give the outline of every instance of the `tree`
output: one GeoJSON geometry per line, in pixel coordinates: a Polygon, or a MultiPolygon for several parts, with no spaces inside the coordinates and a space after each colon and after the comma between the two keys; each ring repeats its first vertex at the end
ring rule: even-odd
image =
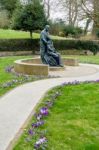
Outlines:
{"type": "Polygon", "coordinates": [[[48,21],[50,19],[51,11],[53,8],[54,5],[54,9],[56,4],[55,0],[41,0],[42,3],[44,7],[47,19],[48,21]]]}
{"type": "Polygon", "coordinates": [[[9,22],[10,22],[6,11],[5,10],[1,10],[3,11],[0,11],[0,28],[8,28],[9,24],[9,22]]]}
{"type": "Polygon", "coordinates": [[[0,0],[1,9],[4,9],[8,11],[8,14],[11,19],[12,14],[16,7],[17,0],[0,0]]]}
{"type": "Polygon", "coordinates": [[[29,31],[30,32],[30,36],[32,39],[32,34],[34,30],[42,29],[46,23],[47,22],[46,19],[43,7],[40,3],[39,0],[34,0],[32,1],[27,4],[23,6],[22,5],[18,6],[19,7],[15,10],[12,20],[12,27],[13,29],[17,29],[21,30],[20,29],[25,31],[29,31]]]}
{"type": "Polygon", "coordinates": [[[86,17],[93,21],[93,31],[94,35],[97,31],[98,29],[99,31],[99,0],[81,0],[82,2],[82,8],[84,11],[86,15],[86,17]]]}
{"type": "Polygon", "coordinates": [[[69,25],[71,26],[75,26],[77,22],[78,16],[80,5],[80,0],[59,0],[59,2],[62,7],[61,9],[64,10],[65,14],[66,12],[66,18],[67,20],[69,25]]]}
{"type": "Polygon", "coordinates": [[[95,32],[99,31],[99,0],[94,0],[93,2],[94,6],[93,19],[94,20],[93,31],[93,32],[97,33],[95,32]]]}

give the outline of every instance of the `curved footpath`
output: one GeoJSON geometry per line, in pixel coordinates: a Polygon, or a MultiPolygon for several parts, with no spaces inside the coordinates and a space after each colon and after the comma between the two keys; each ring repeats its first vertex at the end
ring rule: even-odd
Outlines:
{"type": "Polygon", "coordinates": [[[99,78],[99,67],[98,65],[94,65],[84,64],[85,67],[88,66],[96,69],[97,71],[90,75],[86,74],[88,75],[81,76],[81,73],[79,76],[79,71],[77,77],[68,77],[49,79],[41,80],[25,84],[18,87],[8,93],[2,97],[0,99],[0,150],[6,150],[11,149],[13,141],[13,139],[16,139],[18,135],[22,130],[23,126],[31,115],[33,115],[34,108],[39,101],[49,89],[50,89],[65,82],[71,82],[76,80],[79,81],[84,81],[88,80],[89,81],[94,80],[98,80],[99,78]]]}

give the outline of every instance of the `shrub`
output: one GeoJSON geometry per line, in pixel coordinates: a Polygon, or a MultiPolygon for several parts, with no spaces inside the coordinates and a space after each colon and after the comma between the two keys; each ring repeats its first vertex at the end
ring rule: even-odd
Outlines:
{"type": "Polygon", "coordinates": [[[27,51],[32,50],[33,52],[34,53],[36,52],[34,51],[39,49],[39,40],[37,39],[32,40],[30,39],[1,39],[0,42],[0,51],[27,51]]]}
{"type": "Polygon", "coordinates": [[[78,36],[79,38],[81,34],[82,36],[83,30],[79,27],[75,27],[68,25],[64,27],[63,31],[66,37],[68,37],[70,35],[73,37],[77,38],[78,36]]]}
{"type": "MultiPolygon", "coordinates": [[[[29,51],[29,50],[31,51],[32,50],[34,54],[35,52],[40,50],[39,39],[13,39],[1,39],[0,42],[0,51],[29,51]]],[[[60,51],[65,50],[90,50],[95,56],[99,50],[99,41],[91,41],[85,40],[87,41],[83,40],[53,40],[55,48],[57,48],[55,49],[60,51]]]]}
{"type": "Polygon", "coordinates": [[[63,21],[60,19],[58,20],[54,21],[56,22],[49,21],[50,26],[51,26],[50,30],[50,34],[54,35],[63,36],[64,32],[63,34],[63,29],[65,25],[63,21]],[[61,35],[61,33],[62,33],[62,34],[61,35]]]}
{"type": "Polygon", "coordinates": [[[75,29],[74,27],[74,34],[75,32],[74,37],[76,37],[77,38],[81,36],[83,32],[83,31],[80,27],[76,27],[75,29]]]}
{"type": "Polygon", "coordinates": [[[65,26],[63,30],[64,33],[66,37],[70,35],[68,34],[73,34],[73,27],[68,25],[69,26],[65,26]]]}
{"type": "Polygon", "coordinates": [[[80,50],[89,50],[94,54],[92,55],[96,55],[99,50],[99,41],[89,41],[85,40],[87,41],[81,40],[54,40],[54,44],[56,49],[62,50],[66,50],[70,49],[71,50],[75,49],[80,50]]]}

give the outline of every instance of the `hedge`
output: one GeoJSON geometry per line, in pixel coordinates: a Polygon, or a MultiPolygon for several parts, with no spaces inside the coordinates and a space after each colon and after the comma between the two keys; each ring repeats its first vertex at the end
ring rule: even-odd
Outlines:
{"type": "Polygon", "coordinates": [[[60,41],[54,41],[55,48],[61,50],[66,50],[70,49],[70,50],[74,49],[81,50],[89,50],[95,55],[99,50],[99,41],[95,41],[81,40],[60,40],[62,41],[58,40],[60,41]]]}
{"type": "Polygon", "coordinates": [[[0,39],[0,51],[27,51],[27,50],[31,51],[31,50],[35,51],[37,49],[38,51],[39,45],[39,40],[37,39],[32,40],[30,39],[0,39]]]}
{"type": "MultiPolygon", "coordinates": [[[[39,39],[31,39],[33,40],[29,39],[0,39],[0,51],[24,51],[29,50],[27,51],[31,50],[30,51],[32,50],[34,54],[36,52],[34,51],[39,51],[40,46],[39,45],[39,39]]],[[[71,50],[75,49],[80,50],[89,50],[95,54],[99,51],[99,41],[89,41],[85,40],[87,41],[83,40],[53,40],[55,48],[60,51],[61,50],[71,50]]]]}

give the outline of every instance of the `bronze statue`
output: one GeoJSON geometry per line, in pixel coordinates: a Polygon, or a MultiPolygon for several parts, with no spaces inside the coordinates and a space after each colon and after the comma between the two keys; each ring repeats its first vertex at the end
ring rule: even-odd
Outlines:
{"type": "Polygon", "coordinates": [[[50,26],[48,25],[46,25],[44,29],[41,33],[40,38],[40,51],[41,59],[44,64],[49,64],[49,66],[59,66],[63,67],[60,56],[60,54],[56,52],[55,47],[54,49],[53,43],[49,35],[49,30],[50,26]]]}

